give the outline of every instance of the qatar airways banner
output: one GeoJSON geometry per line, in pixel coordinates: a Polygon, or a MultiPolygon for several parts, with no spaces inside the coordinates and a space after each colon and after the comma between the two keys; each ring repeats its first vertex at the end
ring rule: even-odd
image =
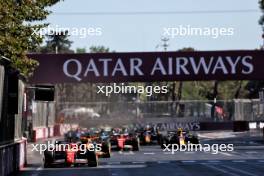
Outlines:
{"type": "Polygon", "coordinates": [[[109,53],[87,54],[35,54],[29,55],[29,57],[38,60],[40,65],[35,71],[34,75],[30,80],[31,83],[39,84],[42,83],[61,83],[70,82],[74,83],[89,82],[140,82],[163,81],[177,81],[200,80],[264,80],[264,51],[248,50],[243,50],[241,51],[210,51],[188,52],[145,52],[123,53],[109,53]]]}

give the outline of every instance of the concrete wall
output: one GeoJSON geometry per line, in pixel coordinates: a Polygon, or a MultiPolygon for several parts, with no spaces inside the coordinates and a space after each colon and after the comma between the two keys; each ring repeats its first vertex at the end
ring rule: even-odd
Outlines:
{"type": "Polygon", "coordinates": [[[0,176],[13,175],[26,164],[26,146],[27,140],[22,137],[24,128],[22,128],[22,123],[25,119],[23,117],[23,101],[25,89],[25,84],[22,77],[18,73],[17,71],[13,69],[9,66],[10,62],[7,60],[0,60],[0,176]]]}
{"type": "Polygon", "coordinates": [[[24,139],[17,142],[11,144],[0,146],[0,175],[2,176],[11,175],[15,175],[16,172],[24,167],[26,163],[26,145],[27,141],[24,139]]]}

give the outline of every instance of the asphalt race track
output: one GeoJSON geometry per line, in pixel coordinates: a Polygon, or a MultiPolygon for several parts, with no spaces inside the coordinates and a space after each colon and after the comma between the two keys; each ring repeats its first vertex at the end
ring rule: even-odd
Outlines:
{"type": "Polygon", "coordinates": [[[158,176],[163,175],[174,176],[191,176],[195,175],[210,176],[212,175],[217,176],[259,176],[264,174],[264,141],[262,136],[257,133],[242,132],[237,133],[229,132],[214,132],[206,133],[201,132],[199,135],[202,143],[215,144],[234,144],[234,151],[230,152],[219,152],[217,155],[210,152],[201,151],[197,152],[176,152],[174,155],[169,152],[164,152],[158,145],[146,146],[141,146],[140,152],[123,151],[125,152],[112,152],[111,158],[100,158],[99,168],[90,168],[85,166],[66,168],[59,165],[55,166],[52,168],[42,168],[42,156],[38,153],[31,151],[30,144],[28,146],[28,167],[24,168],[23,171],[18,174],[20,176],[84,176],[88,175],[95,176],[158,176]]]}

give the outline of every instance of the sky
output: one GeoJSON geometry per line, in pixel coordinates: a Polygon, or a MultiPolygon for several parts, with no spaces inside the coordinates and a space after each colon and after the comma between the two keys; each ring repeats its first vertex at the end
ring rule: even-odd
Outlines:
{"type": "Polygon", "coordinates": [[[53,6],[50,9],[53,13],[48,17],[46,22],[50,23],[50,26],[54,28],[63,27],[79,30],[82,28],[93,30],[99,30],[99,33],[91,33],[85,37],[78,35],[71,35],[69,40],[73,40],[72,49],[80,48],[84,48],[88,51],[90,46],[95,45],[95,46],[102,45],[108,47],[113,51],[120,52],[161,51],[165,49],[161,45],[161,39],[165,33],[166,29],[185,27],[199,28],[204,32],[205,28],[210,29],[217,28],[218,32],[222,28],[234,30],[232,35],[221,35],[214,39],[212,35],[187,35],[183,36],[177,35],[173,37],[168,35],[168,51],[175,51],[184,47],[192,47],[198,50],[224,50],[247,49],[254,49],[259,48],[262,43],[262,31],[258,21],[261,15],[258,4],[258,0],[199,0],[117,0],[64,0],[53,6]],[[210,13],[196,13],[194,12],[209,11],[210,13]],[[211,13],[213,11],[220,11],[223,13],[211,13]],[[226,13],[231,11],[236,11],[236,12],[226,13]],[[237,12],[241,10],[244,12],[237,12]]]}

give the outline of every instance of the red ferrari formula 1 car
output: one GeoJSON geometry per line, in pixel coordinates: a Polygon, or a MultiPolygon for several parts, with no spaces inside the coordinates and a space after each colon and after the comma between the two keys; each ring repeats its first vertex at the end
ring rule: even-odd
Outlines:
{"type": "Polygon", "coordinates": [[[111,148],[112,147],[114,149],[121,150],[130,149],[134,151],[138,151],[140,147],[140,142],[138,137],[136,136],[138,135],[134,135],[131,133],[125,133],[119,132],[121,133],[114,132],[113,133],[110,137],[111,148]]]}
{"type": "Polygon", "coordinates": [[[90,167],[97,167],[98,165],[98,157],[96,153],[95,146],[92,144],[86,145],[82,144],[79,142],[70,142],[63,140],[59,141],[53,141],[53,147],[48,149],[44,151],[44,159],[43,157],[44,163],[44,168],[50,167],[56,164],[62,164],[67,167],[74,166],[76,166],[80,164],[86,164],[90,167]]]}

